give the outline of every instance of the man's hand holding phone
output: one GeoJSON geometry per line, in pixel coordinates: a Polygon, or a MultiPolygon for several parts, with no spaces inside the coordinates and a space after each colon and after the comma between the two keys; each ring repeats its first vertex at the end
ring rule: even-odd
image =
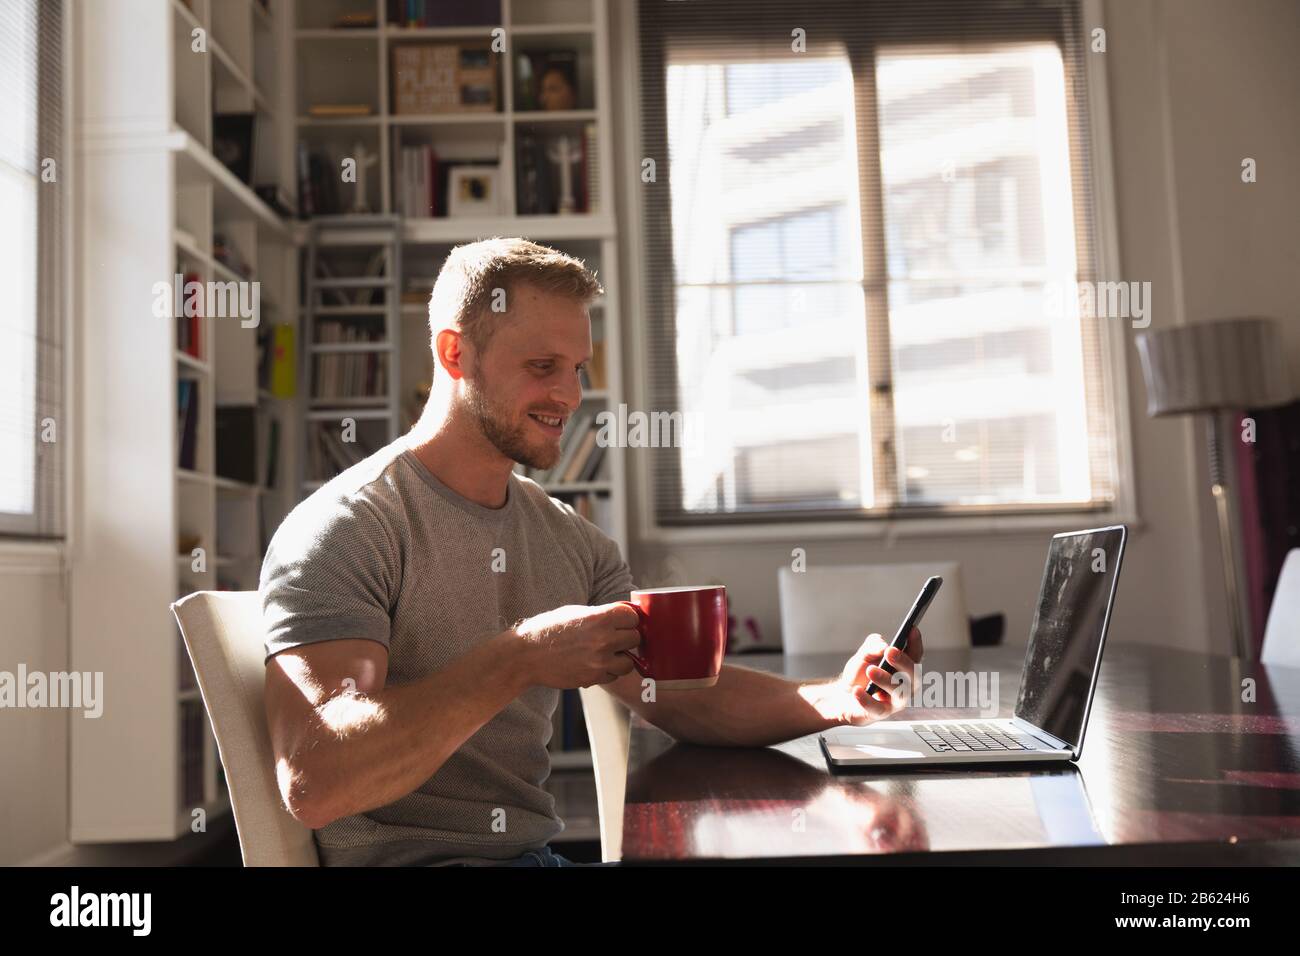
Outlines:
{"type": "Polygon", "coordinates": [[[859,726],[887,717],[905,708],[909,704],[911,687],[915,677],[915,664],[920,661],[924,652],[921,634],[917,626],[942,585],[942,578],[934,575],[925,582],[891,642],[887,645],[881,634],[870,634],[846,665],[838,681],[834,683],[838,717],[841,722],[859,726]],[[906,676],[895,680],[896,672],[906,676]]]}
{"type": "Polygon", "coordinates": [[[913,626],[905,649],[890,646],[879,633],[870,634],[846,664],[839,682],[860,708],[860,712],[851,714],[855,718],[845,722],[860,726],[889,716],[907,707],[910,699],[910,690],[915,677],[915,667],[923,655],[924,651],[921,632],[913,626]],[[904,675],[895,682],[894,672],[904,675]],[[892,670],[885,669],[886,663],[892,670]]]}

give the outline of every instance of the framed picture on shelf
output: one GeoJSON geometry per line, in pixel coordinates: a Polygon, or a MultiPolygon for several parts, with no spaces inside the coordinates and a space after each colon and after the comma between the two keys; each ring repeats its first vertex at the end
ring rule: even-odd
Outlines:
{"type": "Polygon", "coordinates": [[[516,57],[516,110],[521,111],[566,111],[579,109],[577,54],[572,50],[538,51],[522,51],[516,57]]]}
{"type": "Polygon", "coordinates": [[[495,112],[498,108],[498,76],[497,57],[486,44],[474,43],[402,43],[394,46],[391,55],[392,83],[392,112],[397,115],[425,115],[455,112],[495,112]]]}
{"type": "Polygon", "coordinates": [[[449,170],[448,197],[448,216],[453,218],[494,216],[502,213],[500,198],[500,172],[497,167],[481,166],[459,166],[449,170]]]}

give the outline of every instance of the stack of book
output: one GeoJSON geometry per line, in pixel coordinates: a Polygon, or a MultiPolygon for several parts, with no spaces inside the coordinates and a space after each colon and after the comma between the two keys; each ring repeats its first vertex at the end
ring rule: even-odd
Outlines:
{"type": "MultiPolygon", "coordinates": [[[[313,399],[333,399],[383,396],[387,394],[387,361],[384,353],[370,352],[345,352],[318,354],[315,358],[313,399]]],[[[386,338],[383,330],[366,329],[357,324],[337,321],[319,321],[317,327],[319,344],[358,343],[381,343],[386,338]]]]}
{"type": "Polygon", "coordinates": [[[396,193],[398,198],[399,212],[407,218],[425,218],[437,215],[437,202],[438,164],[437,155],[430,145],[417,146],[402,146],[400,151],[396,193]]]}

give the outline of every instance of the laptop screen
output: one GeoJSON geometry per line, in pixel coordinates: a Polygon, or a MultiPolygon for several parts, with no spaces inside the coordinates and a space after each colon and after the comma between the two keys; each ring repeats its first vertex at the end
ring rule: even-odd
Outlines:
{"type": "Polygon", "coordinates": [[[1110,603],[1119,569],[1125,536],[1123,527],[1116,527],[1054,537],[1046,565],[1014,715],[1077,748],[1081,742],[1096,669],[1101,653],[1110,603]]]}

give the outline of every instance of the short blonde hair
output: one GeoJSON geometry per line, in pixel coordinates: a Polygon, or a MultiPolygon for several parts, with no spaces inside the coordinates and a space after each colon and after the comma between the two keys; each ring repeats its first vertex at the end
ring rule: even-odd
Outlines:
{"type": "Polygon", "coordinates": [[[494,238],[454,247],[446,258],[435,282],[429,302],[429,319],[431,338],[448,325],[459,329],[479,351],[485,349],[498,326],[501,315],[490,310],[497,289],[504,289],[507,303],[519,283],[526,283],[547,292],[569,297],[587,304],[603,291],[595,274],[580,260],[524,238],[494,238]]]}

